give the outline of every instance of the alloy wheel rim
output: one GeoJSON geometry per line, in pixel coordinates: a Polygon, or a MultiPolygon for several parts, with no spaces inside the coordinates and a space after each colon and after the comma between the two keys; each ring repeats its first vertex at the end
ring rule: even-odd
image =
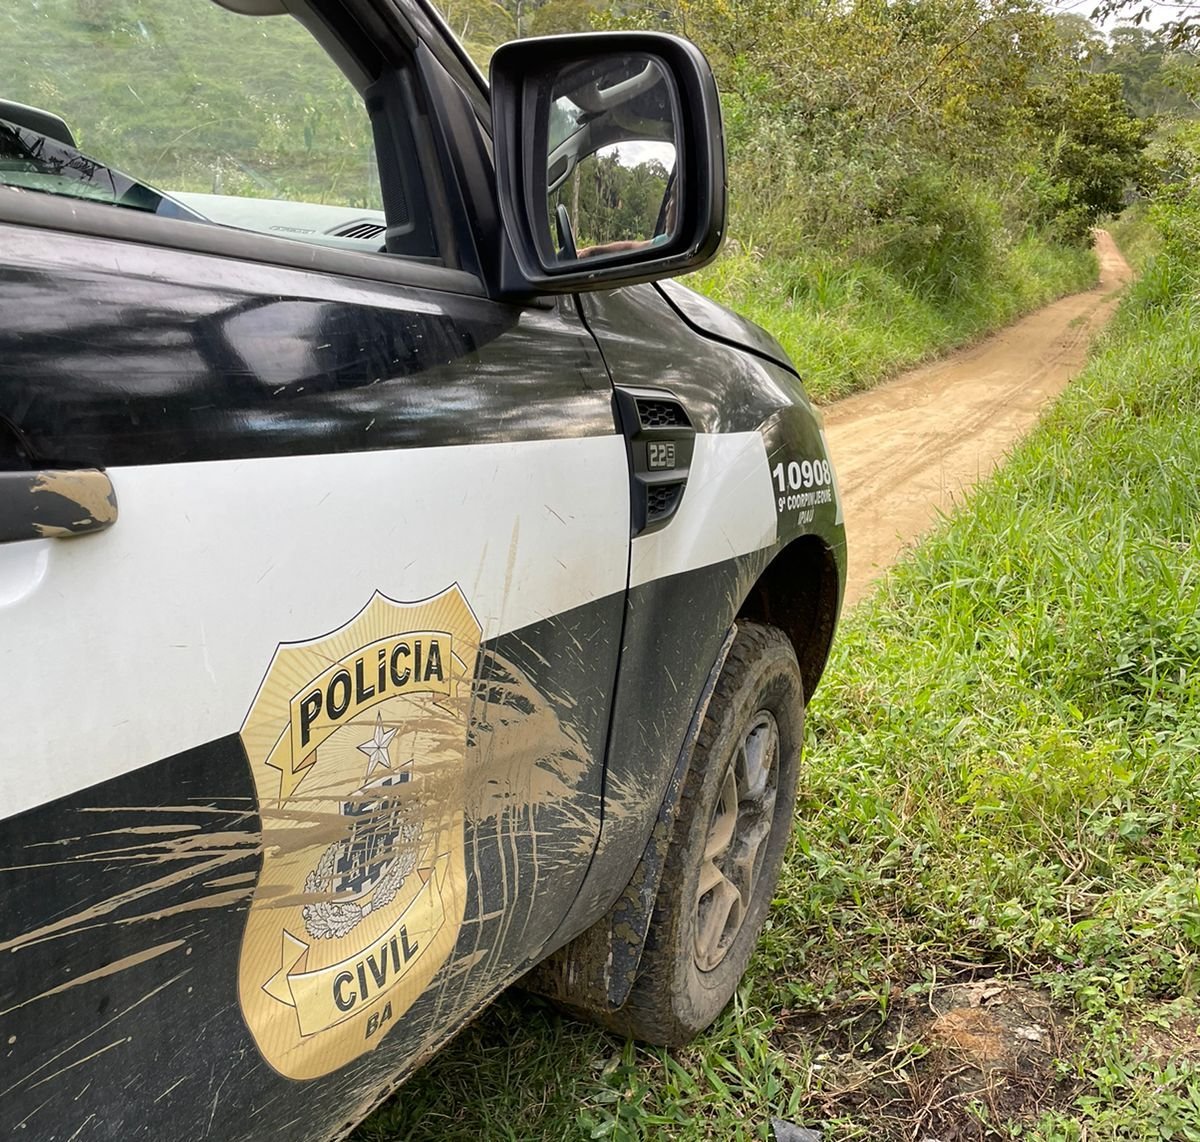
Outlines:
{"type": "Polygon", "coordinates": [[[757,711],[728,762],[704,846],[696,902],[694,961],[701,971],[712,971],[723,961],[745,920],[759,879],[774,818],[780,754],[778,726],[770,711],[757,711]]]}

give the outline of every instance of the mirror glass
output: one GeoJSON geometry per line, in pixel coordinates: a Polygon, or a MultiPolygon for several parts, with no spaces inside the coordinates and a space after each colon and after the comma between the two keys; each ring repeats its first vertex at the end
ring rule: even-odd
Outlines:
{"type": "Polygon", "coordinates": [[[606,55],[567,67],[556,77],[549,91],[547,145],[547,218],[552,248],[560,263],[664,247],[675,235],[678,227],[677,98],[667,69],[647,55],[606,55]]]}

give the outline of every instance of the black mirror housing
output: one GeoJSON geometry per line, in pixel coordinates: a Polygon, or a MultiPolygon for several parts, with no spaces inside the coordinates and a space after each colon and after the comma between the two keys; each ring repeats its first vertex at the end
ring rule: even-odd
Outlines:
{"type": "MultiPolygon", "coordinates": [[[[501,290],[513,297],[605,289],[677,275],[704,265],[716,255],[724,235],[727,192],[723,130],[715,78],[701,50],[684,38],[663,33],[613,32],[534,38],[508,42],[493,53],[490,70],[493,132],[498,202],[508,241],[501,267],[501,290]],[[633,71],[647,60],[673,89],[674,149],[672,228],[652,241],[619,243],[629,248],[595,257],[574,258],[572,237],[555,253],[550,237],[556,214],[547,206],[551,176],[547,171],[550,136],[550,103],[562,77],[588,76],[590,69],[623,57],[634,61],[633,71]]],[[[576,121],[586,127],[603,112],[608,92],[637,85],[636,78],[603,91],[594,89],[576,121]]],[[[558,234],[563,235],[562,207],[558,208],[558,234]]]]}

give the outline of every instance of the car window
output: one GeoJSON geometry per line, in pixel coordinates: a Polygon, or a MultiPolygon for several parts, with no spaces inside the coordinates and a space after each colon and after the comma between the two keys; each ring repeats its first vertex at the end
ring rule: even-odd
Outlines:
{"type": "Polygon", "coordinates": [[[230,12],[207,0],[7,0],[0,8],[0,183],[35,192],[62,194],[327,245],[373,250],[382,248],[386,225],[370,122],[361,96],[309,33],[289,15],[251,17],[230,12]]]}

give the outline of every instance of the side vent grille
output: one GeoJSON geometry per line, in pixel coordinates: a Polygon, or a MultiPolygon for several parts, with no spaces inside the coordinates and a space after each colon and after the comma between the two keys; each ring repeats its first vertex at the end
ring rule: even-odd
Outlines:
{"type": "Polygon", "coordinates": [[[631,535],[636,537],[666,527],[679,511],[684,498],[695,446],[696,432],[685,406],[670,390],[650,388],[637,389],[618,385],[615,390],[618,418],[627,439],[631,476],[631,535]]]}
{"type": "Polygon", "coordinates": [[[674,511],[684,486],[680,484],[650,486],[647,490],[647,522],[652,522],[670,515],[674,511]]]}
{"type": "Polygon", "coordinates": [[[636,401],[637,410],[640,423],[643,428],[686,427],[689,423],[681,406],[668,401],[641,398],[636,401]]]}

